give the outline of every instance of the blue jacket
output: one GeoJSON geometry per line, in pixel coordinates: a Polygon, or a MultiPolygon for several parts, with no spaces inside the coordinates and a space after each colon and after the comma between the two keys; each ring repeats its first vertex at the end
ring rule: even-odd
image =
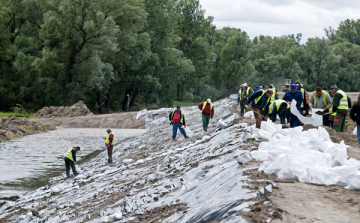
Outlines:
{"type": "Polygon", "coordinates": [[[300,90],[298,90],[294,93],[290,92],[292,91],[287,91],[284,96],[283,99],[284,100],[288,102],[291,102],[294,98],[296,102],[297,100],[297,109],[298,109],[300,113],[301,111],[301,103],[303,102],[303,98],[302,94],[300,90]]]}
{"type": "Polygon", "coordinates": [[[253,93],[248,97],[248,98],[245,103],[247,104],[245,105],[249,105],[251,101],[251,105],[257,108],[262,109],[267,105],[268,101],[267,102],[268,96],[267,98],[266,93],[262,96],[258,102],[258,103],[255,104],[255,99],[262,95],[263,91],[257,91],[253,93]]]}

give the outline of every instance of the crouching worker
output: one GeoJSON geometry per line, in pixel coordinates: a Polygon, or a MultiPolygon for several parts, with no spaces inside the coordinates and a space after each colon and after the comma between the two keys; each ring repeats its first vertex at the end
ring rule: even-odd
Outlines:
{"type": "Polygon", "coordinates": [[[254,93],[250,94],[250,95],[246,101],[245,104],[248,105],[251,103],[251,109],[254,113],[254,114],[256,121],[256,128],[260,128],[261,122],[262,121],[266,121],[267,119],[264,114],[264,109],[269,105],[270,99],[273,94],[273,90],[271,89],[267,89],[269,90],[260,90],[254,93]]]}
{"type": "Polygon", "coordinates": [[[269,107],[269,115],[271,120],[275,123],[276,121],[277,115],[279,116],[280,120],[280,124],[286,124],[285,122],[285,118],[287,119],[287,123],[289,124],[291,119],[291,115],[290,106],[285,100],[279,99],[272,102],[269,107]]]}
{"type": "Polygon", "coordinates": [[[75,167],[76,163],[76,155],[78,150],[79,152],[80,148],[79,146],[75,147],[74,147],[68,150],[64,157],[65,165],[66,169],[66,173],[67,177],[70,177],[70,166],[73,172],[74,176],[78,175],[78,174],[75,167]]]}
{"type": "Polygon", "coordinates": [[[174,110],[171,114],[170,112],[169,119],[170,120],[173,127],[173,135],[172,137],[174,142],[177,134],[177,131],[178,127],[180,131],[184,136],[186,138],[188,138],[184,129],[185,128],[186,128],[185,118],[183,114],[180,109],[180,106],[178,105],[176,110],[174,110]],[[184,128],[182,128],[182,126],[183,124],[184,128]]]}

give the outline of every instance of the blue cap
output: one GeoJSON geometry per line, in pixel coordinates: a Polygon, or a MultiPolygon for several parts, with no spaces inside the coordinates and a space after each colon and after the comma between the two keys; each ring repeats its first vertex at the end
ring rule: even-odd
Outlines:
{"type": "Polygon", "coordinates": [[[295,84],[291,84],[291,90],[293,91],[297,89],[297,85],[295,84]]]}

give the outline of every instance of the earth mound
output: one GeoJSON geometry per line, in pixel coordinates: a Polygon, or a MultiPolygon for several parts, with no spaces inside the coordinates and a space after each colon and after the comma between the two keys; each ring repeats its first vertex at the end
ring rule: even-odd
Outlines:
{"type": "Polygon", "coordinates": [[[35,113],[34,112],[33,116],[41,118],[54,118],[71,117],[86,116],[93,115],[93,114],[87,107],[84,103],[84,102],[80,100],[80,101],[70,107],[61,106],[59,107],[52,106],[50,107],[45,107],[39,110],[35,113]]]}
{"type": "Polygon", "coordinates": [[[46,132],[50,130],[56,130],[55,126],[49,125],[43,125],[39,124],[35,121],[31,121],[25,118],[20,117],[10,116],[11,117],[6,117],[0,118],[0,142],[5,141],[7,141],[15,138],[33,134],[44,132],[46,132]]]}

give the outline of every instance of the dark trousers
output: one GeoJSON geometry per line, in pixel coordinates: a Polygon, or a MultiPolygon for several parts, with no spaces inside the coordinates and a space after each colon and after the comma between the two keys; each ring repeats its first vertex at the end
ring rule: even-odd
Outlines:
{"type": "Polygon", "coordinates": [[[202,118],[203,126],[204,131],[208,131],[207,130],[211,116],[209,115],[202,114],[202,118]]]}
{"type": "Polygon", "coordinates": [[[290,128],[293,128],[301,125],[301,123],[297,116],[296,116],[292,114],[291,113],[290,128]]]}
{"type": "Polygon", "coordinates": [[[113,149],[113,145],[107,145],[108,159],[108,163],[112,163],[112,159],[113,149]]]}
{"type": "Polygon", "coordinates": [[[261,125],[262,120],[263,121],[266,121],[267,119],[264,115],[264,111],[261,109],[257,108],[253,106],[251,106],[252,111],[254,112],[254,116],[256,120],[256,128],[260,129],[261,125]]]}
{"type": "Polygon", "coordinates": [[[327,115],[323,115],[323,125],[326,126],[331,127],[331,124],[329,120],[329,114],[327,115]]]}
{"type": "Polygon", "coordinates": [[[245,101],[244,98],[241,102],[240,100],[240,114],[242,118],[244,116],[245,106],[245,101]]]}
{"type": "Polygon", "coordinates": [[[70,177],[70,166],[71,168],[75,177],[77,175],[79,174],[77,172],[73,161],[67,158],[64,158],[66,170],[66,173],[67,177],[70,177]]]}

